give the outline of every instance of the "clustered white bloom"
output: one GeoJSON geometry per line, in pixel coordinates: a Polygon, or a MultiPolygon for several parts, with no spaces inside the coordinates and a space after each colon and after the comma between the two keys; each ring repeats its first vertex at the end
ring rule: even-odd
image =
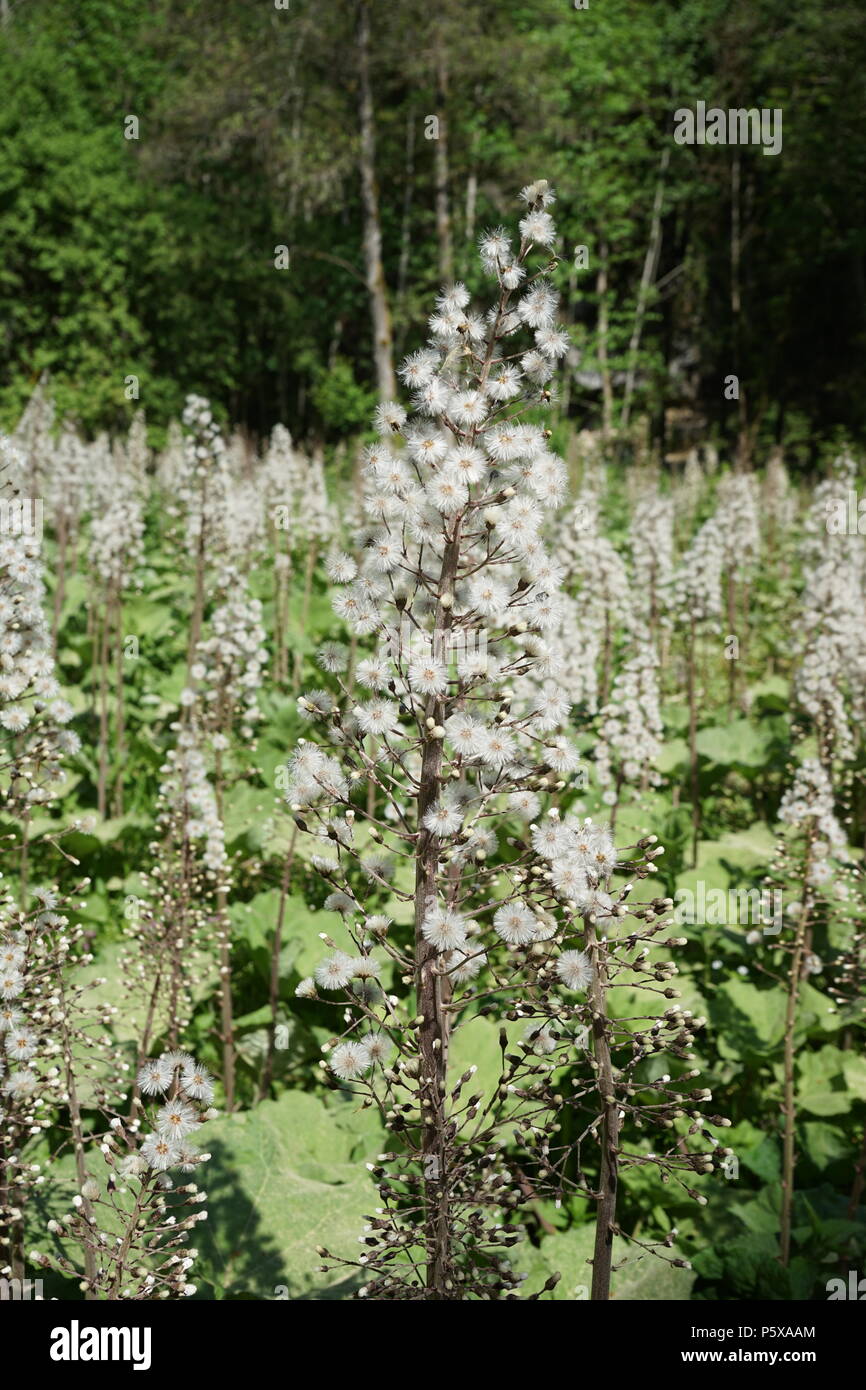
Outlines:
{"type": "Polygon", "coordinates": [[[208,777],[206,761],[193,730],[183,730],[178,736],[178,746],[168,751],[165,763],[161,769],[160,799],[182,814],[185,838],[193,843],[201,842],[201,858],[206,868],[216,875],[223,873],[227,863],[224,830],[218,810],[213,786],[208,777]]]}
{"type": "Polygon", "coordinates": [[[215,420],[209,403],[205,398],[192,394],[187,397],[182,417],[182,423],[187,432],[185,439],[183,465],[175,490],[177,498],[184,505],[186,516],[186,542],[188,551],[194,555],[205,545],[212,546],[217,540],[222,540],[228,482],[225,441],[215,420]]]}
{"type": "Polygon", "coordinates": [[[671,578],[673,559],[673,535],[674,505],[671,499],[654,488],[648,488],[641,493],[636,502],[629,529],[629,538],[632,555],[632,592],[636,613],[653,628],[661,611],[663,595],[671,578]]]}
{"type": "Polygon", "coordinates": [[[192,1137],[208,1118],[214,1094],[214,1082],[207,1069],[185,1052],[167,1052],[144,1063],[138,1072],[137,1083],[142,1096],[147,1100],[159,1098],[162,1106],[152,1119],[153,1128],[141,1138],[135,1150],[121,1163],[121,1171],[128,1176],[140,1176],[149,1169],[159,1173],[178,1167],[189,1173],[209,1156],[200,1153],[192,1137]]]}
{"type": "Polygon", "coordinates": [[[656,674],[658,660],[650,642],[638,642],[636,653],[627,659],[615,678],[610,701],[601,712],[598,741],[594,753],[597,778],[605,791],[605,801],[616,804],[622,782],[634,786],[657,786],[660,780],[655,764],[662,750],[663,731],[656,674]]]}
{"type": "Polygon", "coordinates": [[[760,522],[760,509],[757,480],[752,473],[728,473],[719,482],[716,497],[716,509],[713,521],[718,533],[722,551],[724,570],[738,578],[743,578],[750,573],[758,559],[761,541],[760,522]]]}
{"type": "Polygon", "coordinates": [[[836,855],[847,845],[847,837],[835,813],[832,783],[818,759],[806,759],[797,768],[792,786],[785,793],[779,807],[779,819],[784,823],[794,826],[803,826],[811,822],[836,855]]]}
{"type": "Polygon", "coordinates": [[[2,766],[8,778],[5,795],[7,812],[19,813],[24,807],[49,800],[51,786],[63,780],[62,758],[79,752],[80,742],[76,733],[65,727],[73,717],[72,706],[64,699],[55,674],[52,639],[44,611],[45,590],[41,540],[36,534],[0,534],[0,726],[9,736],[2,766]]]}
{"type": "Polygon", "coordinates": [[[812,721],[818,736],[821,760],[828,768],[835,759],[846,761],[855,758],[859,740],[858,734],[866,716],[866,557],[861,546],[855,549],[844,543],[847,538],[824,535],[824,558],[807,572],[802,599],[802,624],[796,638],[799,658],[794,674],[793,690],[797,702],[812,721]]]}
{"type": "Polygon", "coordinates": [[[244,595],[240,573],[231,566],[220,574],[217,587],[223,593],[237,593],[217,606],[208,620],[208,633],[196,644],[190,669],[191,684],[181,693],[181,706],[192,711],[194,720],[203,729],[225,736],[235,723],[239,723],[243,738],[251,739],[254,725],[262,718],[257,700],[267,662],[261,602],[244,595]]]}
{"type": "Polygon", "coordinates": [[[103,508],[91,516],[89,558],[92,569],[104,585],[119,592],[129,584],[136,568],[142,563],[144,523],[141,501],[135,495],[121,491],[114,492],[103,508]]]}
{"type": "Polygon", "coordinates": [[[666,599],[673,619],[679,623],[707,623],[715,629],[721,616],[721,580],[724,557],[723,541],[715,518],[709,518],[699,529],[671,578],[666,599]]]}

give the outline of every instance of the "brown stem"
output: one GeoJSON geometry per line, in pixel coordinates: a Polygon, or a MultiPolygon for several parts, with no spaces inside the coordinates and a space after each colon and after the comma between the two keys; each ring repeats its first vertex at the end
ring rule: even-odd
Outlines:
{"type": "Polygon", "coordinates": [[[29,810],[25,810],[22,815],[21,834],[21,850],[19,872],[19,882],[20,904],[22,909],[26,910],[27,904],[27,896],[29,889],[29,842],[30,814],[29,810]]]}
{"type": "MultiPolygon", "coordinates": [[[[157,971],[153,986],[148,1003],[148,1009],[138,1051],[138,1060],[136,1077],[143,1066],[148,1056],[154,1021],[161,983],[161,971],[157,971]]],[[[140,1089],[136,1078],[132,1091],[129,1114],[129,1121],[135,1120],[137,1104],[140,1094],[140,1089]]]]}
{"type": "Polygon", "coordinates": [[[593,1051],[597,1066],[597,1084],[602,1106],[600,1170],[591,1295],[591,1301],[607,1301],[610,1297],[610,1283],[618,1185],[619,1117],[609,1039],[607,1008],[608,979],[603,946],[598,941],[594,921],[586,918],[586,943],[593,970],[588,1000],[592,1014],[593,1051]]]}
{"type": "Polygon", "coordinates": [[[195,655],[201,632],[204,614],[206,565],[207,529],[207,484],[205,475],[202,480],[200,497],[201,515],[196,549],[195,586],[193,608],[190,624],[187,653],[187,662],[188,672],[195,660],[195,655]]]}
{"type": "MultiPolygon", "coordinates": [[[[442,978],[436,971],[437,950],[423,938],[422,924],[437,895],[438,838],[422,825],[427,810],[438,801],[443,749],[442,740],[428,737],[424,745],[417,806],[419,833],[416,861],[415,902],[415,983],[418,1014],[423,1018],[418,1033],[420,1073],[420,1096],[423,1118],[422,1148],[427,1263],[426,1284],[432,1300],[449,1299],[450,1263],[449,1174],[447,1170],[445,1101],[449,1024],[442,978]]],[[[459,559],[460,523],[458,519],[453,538],[446,544],[437,592],[439,596],[434,627],[437,632],[450,628],[452,609],[442,609],[441,595],[451,593],[459,559]]],[[[428,716],[438,724],[444,720],[444,698],[431,698],[428,716]]]]}
{"type": "Polygon", "coordinates": [[[600,695],[600,703],[603,707],[607,702],[609,693],[611,678],[612,648],[611,615],[610,607],[606,605],[604,617],[603,658],[602,677],[602,683],[600,695]]]}
{"type": "MultiPolygon", "coordinates": [[[[23,1281],[27,1272],[24,1259],[25,1233],[23,1214],[16,1219],[8,1219],[5,1223],[6,1237],[0,1241],[0,1265],[8,1265],[13,1279],[23,1281]]],[[[23,1196],[12,1175],[14,1162],[5,1156],[0,1164],[0,1212],[8,1214],[11,1209],[21,1209],[23,1196]]],[[[2,1145],[7,1154],[16,1155],[25,1136],[19,1124],[11,1124],[7,1118],[5,1131],[2,1135],[2,1145]]]]}
{"type": "Polygon", "coordinates": [[[133,1209],[129,1217],[125,1233],[115,1259],[115,1273],[106,1296],[107,1300],[111,1301],[119,1299],[121,1286],[123,1282],[126,1260],[132,1244],[133,1239],[138,1230],[138,1223],[147,1193],[146,1186],[143,1182],[136,1197],[133,1209]]]}
{"type": "MultiPolygon", "coordinates": [[[[316,543],[311,541],[308,548],[306,565],[301,617],[301,634],[306,633],[308,624],[313,578],[317,555],[317,548],[316,543]]],[[[303,656],[300,641],[296,649],[292,687],[293,693],[297,694],[300,689],[303,665],[303,656]]]]}
{"type": "Polygon", "coordinates": [[[114,811],[115,817],[123,816],[124,804],[125,732],[124,673],[123,633],[122,628],[122,601],[118,587],[114,600],[115,626],[116,715],[116,746],[115,751],[116,765],[118,770],[115,788],[114,811]]]}
{"type": "MultiPolygon", "coordinates": [[[[728,631],[729,637],[735,637],[736,611],[736,583],[733,568],[728,570],[727,581],[727,609],[728,631]]],[[[732,719],[734,714],[736,695],[736,669],[737,657],[732,654],[729,658],[728,694],[728,718],[732,719]]]]}
{"type": "Polygon", "coordinates": [[[57,542],[58,546],[57,571],[57,579],[54,598],[54,604],[52,628],[52,639],[55,657],[57,653],[57,641],[62,609],[65,598],[68,530],[66,513],[65,508],[61,508],[57,523],[57,542]]]}
{"type": "Polygon", "coordinates": [[[261,1081],[259,1099],[266,1098],[272,1080],[279,999],[279,972],[282,937],[288,893],[293,863],[298,827],[294,825],[289,845],[284,862],[280,890],[280,897],[271,952],[269,999],[271,1018],[269,1027],[267,1053],[261,1081]]]}
{"type": "Polygon", "coordinates": [[[696,675],[695,668],[696,625],[694,616],[690,615],[687,670],[687,681],[689,712],[689,741],[692,826],[692,868],[696,867],[701,819],[699,795],[697,746],[696,748],[697,726],[696,675]]]}
{"type": "Polygon", "coordinates": [[[621,792],[624,780],[624,774],[621,769],[617,775],[615,789],[615,800],[611,808],[610,823],[610,832],[612,836],[614,832],[619,809],[621,792]]]}
{"type": "Polygon", "coordinates": [[[91,1241],[95,1237],[91,1202],[84,1194],[82,1189],[88,1177],[84,1159],[84,1139],[80,1105],[77,1094],[71,1039],[68,1026],[68,1010],[61,976],[60,988],[64,996],[61,1023],[63,1056],[71,1131],[79,1192],[82,1197],[82,1213],[87,1222],[89,1239],[85,1240],[83,1252],[87,1288],[84,1299],[91,1301],[96,1298],[95,1285],[97,1270],[96,1257],[91,1241]]]}
{"type": "Polygon", "coordinates": [[[107,812],[108,746],[108,681],[109,633],[110,613],[106,609],[99,632],[99,740],[97,790],[98,811],[101,818],[105,819],[107,812]]]}
{"type": "Polygon", "coordinates": [[[599,266],[596,283],[596,290],[598,302],[597,317],[597,354],[602,382],[602,436],[605,443],[610,439],[613,428],[614,400],[612,377],[609,358],[609,319],[608,284],[609,245],[603,238],[599,246],[599,266]]]}
{"type": "MultiPolygon", "coordinates": [[[[221,882],[217,890],[217,921],[219,940],[220,1007],[223,1060],[223,1083],[225,1094],[225,1108],[228,1113],[234,1108],[235,1090],[235,1051],[232,992],[230,926],[228,914],[228,902],[226,889],[221,882]]],[[[215,796],[219,818],[223,821],[222,755],[217,751],[215,758],[215,796]]]]}
{"type": "Polygon", "coordinates": [[[794,1067],[795,1049],[794,1038],[804,944],[809,924],[809,905],[808,886],[815,830],[810,830],[807,843],[803,879],[803,909],[798,920],[789,977],[784,1043],[784,1092],[783,1109],[784,1117],[782,1199],[780,1226],[780,1259],[783,1266],[788,1266],[790,1255],[793,1197],[794,1186],[796,1101],[794,1067]]]}

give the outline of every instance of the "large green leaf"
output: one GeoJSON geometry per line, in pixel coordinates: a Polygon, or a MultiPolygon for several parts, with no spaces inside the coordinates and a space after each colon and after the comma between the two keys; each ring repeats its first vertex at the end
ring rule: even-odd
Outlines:
{"type": "Polygon", "coordinates": [[[720,766],[737,766],[749,768],[765,766],[770,753],[770,742],[754,724],[744,718],[722,726],[714,726],[700,730],[697,735],[696,743],[698,754],[720,766]]]}
{"type": "MultiPolygon", "coordinates": [[[[523,1246],[515,1263],[516,1267],[527,1274],[526,1286],[527,1292],[537,1292],[551,1274],[558,1273],[561,1278],[549,1296],[555,1301],[583,1301],[588,1299],[592,1281],[592,1265],[595,1231],[594,1223],[585,1223],[568,1231],[549,1234],[542,1239],[540,1247],[523,1246]]],[[[619,1238],[614,1244],[611,1298],[622,1301],[670,1301],[688,1300],[695,1277],[692,1271],[673,1266],[668,1260],[679,1257],[676,1249],[666,1252],[667,1259],[645,1253],[619,1238]]]]}
{"type": "Polygon", "coordinates": [[[800,1109],[819,1116],[827,1116],[847,1113],[850,1109],[853,1098],[847,1090],[844,1068],[845,1054],[831,1046],[826,1046],[817,1051],[804,1051],[799,1054],[797,1065],[797,1104],[800,1109]]]}
{"type": "Polygon", "coordinates": [[[345,1277],[312,1273],[318,1261],[316,1246],[325,1245],[334,1255],[356,1258],[365,1215],[371,1213],[379,1200],[366,1165],[381,1150],[383,1139],[375,1116],[338,1095],[325,1101],[308,1093],[292,1092],[260,1104],[255,1111],[226,1116],[208,1125],[208,1148],[213,1156],[204,1172],[203,1185],[207,1187],[209,1219],[199,1228],[200,1270],[218,1297],[285,1298],[309,1299],[329,1297],[345,1277]]]}
{"type": "Polygon", "coordinates": [[[723,984],[710,1004],[711,1014],[721,1053],[726,1057],[759,1056],[775,1054],[784,1036],[786,1005],[786,993],[780,988],[759,988],[737,975],[723,984]]]}

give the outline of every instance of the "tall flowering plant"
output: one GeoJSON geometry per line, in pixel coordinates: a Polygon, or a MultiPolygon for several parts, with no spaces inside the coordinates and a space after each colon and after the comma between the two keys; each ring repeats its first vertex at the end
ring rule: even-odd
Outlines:
{"type": "MultiPolygon", "coordinates": [[[[791,1257],[794,1220],[795,1174],[797,1154],[798,1101],[795,1068],[797,1050],[798,1014],[805,982],[825,969],[817,947],[827,951],[840,929],[844,939],[850,935],[845,920],[855,914],[860,885],[848,850],[845,832],[835,813],[833,784],[818,759],[807,758],[795,768],[792,782],[780,802],[779,819],[785,832],[779,839],[769,877],[780,896],[786,895],[789,926],[776,943],[785,960],[786,1010],[785,1014],[782,1111],[782,1195],[780,1217],[780,1260],[786,1267],[791,1257]],[[853,903],[848,902],[852,886],[857,892],[853,903]]],[[[840,952],[840,965],[846,953],[840,952]]]]}
{"type": "Polygon", "coordinates": [[[524,188],[519,246],[500,228],[481,238],[481,260],[495,287],[493,308],[477,313],[461,283],[443,292],[430,322],[430,340],[401,367],[414,409],[387,402],[377,412],[380,441],[366,451],[367,508],[372,524],[361,559],[335,555],[328,561],[337,612],[369,650],[356,664],[353,696],[331,646],[320,655],[327,683],[299,697],[316,738],[300,742],[290,761],[285,792],[300,834],[316,837],[312,861],[330,890],[324,906],[341,914],[344,934],[297,993],[330,1004],[335,1024],[324,1062],[333,1080],[378,1109],[394,1144],[373,1169],[381,1202],[361,1242],[362,1296],[394,1300],[518,1297],[522,1279],[508,1255],[522,1235],[514,1211],[541,1194],[581,1195],[598,1203],[593,1296],[608,1297],[619,1173],[629,1161],[659,1163],[667,1178],[713,1165],[686,1142],[697,1092],[684,1102],[677,1081],[643,1079],[642,1061],[668,1043],[687,1062],[695,1023],[671,1006],[662,1017],[616,1024],[609,1018],[608,992],[624,983],[672,1000],[674,965],[653,959],[654,937],[667,926],[663,897],[637,903],[629,930],[624,925],[633,886],[653,873],[660,849],[652,836],[621,852],[606,828],[569,814],[571,784],[580,759],[566,731],[570,705],[558,684],[561,568],[548,557],[541,534],[545,513],[564,499],[565,465],[550,451],[549,432],[525,417],[551,399],[551,380],[568,340],[555,321],[553,191],[542,181],[524,188]],[[673,1132],[669,1146],[627,1156],[621,1122],[645,1112],[673,1132]],[[479,1048],[492,1016],[499,1024],[499,1057],[491,1074],[457,1058],[479,1048]],[[601,1161],[588,1173],[576,1156],[589,1134],[599,1140],[601,1161]]]}

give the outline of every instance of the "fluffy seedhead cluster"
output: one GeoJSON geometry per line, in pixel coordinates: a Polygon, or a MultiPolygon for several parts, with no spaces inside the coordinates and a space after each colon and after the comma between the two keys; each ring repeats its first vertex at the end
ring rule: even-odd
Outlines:
{"type": "Polygon", "coordinates": [[[145,1063],[139,1071],[134,1116],[125,1121],[116,1116],[99,1138],[98,1149],[103,1162],[97,1176],[87,1172],[68,1209],[46,1225],[55,1247],[51,1252],[31,1251],[29,1260],[38,1268],[52,1269],[77,1278],[87,1297],[137,1301],[184,1297],[196,1293],[188,1275],[197,1253],[193,1245],[196,1224],[207,1219],[206,1193],[184,1175],[192,1174],[211,1156],[199,1148],[200,1127],[212,1116],[213,1083],[206,1069],[187,1053],[169,1052],[145,1063]],[[82,1271],[70,1249],[85,1252],[85,1267],[82,1271]]]}
{"type": "Polygon", "coordinates": [[[99,1001],[98,987],[105,982],[97,977],[86,982],[81,972],[94,963],[84,928],[70,921],[71,905],[53,890],[33,889],[32,907],[17,910],[7,896],[0,907],[0,1045],[0,1245],[4,1272],[19,1275],[22,1267],[23,1212],[28,1200],[45,1181],[44,1148],[48,1145],[48,1167],[66,1152],[80,1172],[90,1123],[83,1110],[112,1113],[123,1086],[123,1064],[117,1061],[110,1033],[117,1008],[99,1001]]]}

